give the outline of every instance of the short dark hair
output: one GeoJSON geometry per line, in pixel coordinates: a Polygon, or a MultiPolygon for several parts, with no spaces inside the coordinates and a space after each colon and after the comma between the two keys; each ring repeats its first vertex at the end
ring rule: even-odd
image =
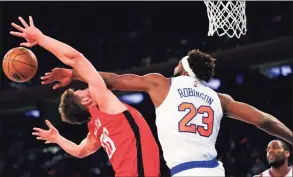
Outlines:
{"type": "Polygon", "coordinates": [[[202,80],[207,82],[211,80],[214,74],[215,65],[214,63],[215,59],[209,55],[200,51],[201,50],[195,50],[195,49],[188,52],[188,62],[190,66],[190,67],[195,74],[198,79],[202,80]]]}
{"type": "Polygon", "coordinates": [[[72,89],[68,89],[62,94],[61,99],[61,101],[59,107],[59,112],[61,115],[61,119],[66,122],[73,124],[79,124],[85,122],[89,120],[90,115],[86,107],[82,105],[80,101],[81,101],[79,97],[74,94],[74,90],[72,89]]]}
{"type": "Polygon", "coordinates": [[[282,148],[286,151],[290,151],[288,144],[282,140],[276,140],[282,143],[281,144],[282,148]]]}

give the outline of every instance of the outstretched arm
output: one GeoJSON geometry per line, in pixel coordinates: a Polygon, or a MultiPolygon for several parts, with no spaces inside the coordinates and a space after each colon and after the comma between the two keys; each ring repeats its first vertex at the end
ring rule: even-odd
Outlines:
{"type": "Polygon", "coordinates": [[[81,53],[75,50],[75,49],[68,45],[64,43],[45,35],[43,35],[39,38],[38,43],[39,45],[52,53],[65,64],[70,66],[75,69],[75,70],[85,82],[92,86],[98,87],[100,91],[106,89],[106,86],[101,77],[94,67],[86,57],[81,53]]]}
{"type": "MultiPolygon", "coordinates": [[[[99,72],[105,83],[108,88],[109,89],[131,91],[144,91],[149,92],[151,88],[155,88],[160,87],[165,83],[163,82],[167,82],[167,86],[169,83],[168,79],[161,75],[162,74],[153,73],[142,76],[137,75],[133,74],[125,74],[119,75],[114,73],[104,72],[99,72]]],[[[72,80],[78,80],[84,82],[86,82],[79,74],[75,69],[58,68],[54,68],[52,71],[48,72],[42,77],[41,76],[42,82],[42,84],[50,84],[57,81],[57,83],[53,86],[53,90],[58,88],[67,86],[72,80]]]]}
{"type": "MultiPolygon", "coordinates": [[[[150,89],[155,88],[166,82],[170,83],[169,82],[168,79],[162,75],[157,73],[152,73],[141,76],[134,74],[121,74],[121,75],[113,73],[107,72],[99,72],[100,75],[109,89],[127,91],[143,91],[148,92],[150,89]]],[[[77,71],[73,70],[72,71],[72,79],[81,81],[85,82],[84,81],[77,71]]]]}
{"type": "Polygon", "coordinates": [[[101,146],[99,142],[94,139],[89,133],[86,138],[78,145],[68,140],[62,136],[60,135],[57,140],[56,143],[63,149],[68,153],[78,158],[83,158],[92,154],[98,150],[101,146]]]}
{"type": "Polygon", "coordinates": [[[272,135],[280,138],[286,141],[291,144],[293,144],[293,135],[292,131],[288,128],[281,122],[273,116],[267,113],[261,111],[245,103],[235,101],[231,96],[224,94],[218,94],[222,104],[222,106],[224,110],[230,117],[249,123],[254,125],[272,135]]]}
{"type": "Polygon", "coordinates": [[[45,122],[49,128],[49,130],[45,130],[40,128],[33,128],[34,130],[35,131],[31,134],[37,136],[38,141],[39,140],[44,140],[46,144],[51,143],[55,143],[57,144],[68,153],[75,157],[82,158],[87,156],[97,151],[101,146],[100,142],[98,141],[89,133],[85,139],[78,145],[68,140],[59,134],[59,131],[53,126],[49,120],[46,120],[45,122]]]}

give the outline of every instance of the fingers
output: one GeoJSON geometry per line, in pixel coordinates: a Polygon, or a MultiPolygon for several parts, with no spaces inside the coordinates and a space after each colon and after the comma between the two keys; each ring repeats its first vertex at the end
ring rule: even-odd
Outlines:
{"type": "Polygon", "coordinates": [[[55,129],[55,128],[51,123],[49,120],[45,120],[45,122],[50,129],[55,129]]]}
{"type": "Polygon", "coordinates": [[[60,83],[58,83],[54,85],[53,88],[55,90],[62,87],[62,84],[60,83]]]}
{"type": "Polygon", "coordinates": [[[38,132],[33,132],[32,135],[38,136],[42,135],[38,132]]]}
{"type": "Polygon", "coordinates": [[[32,135],[37,136],[36,139],[39,140],[47,140],[46,136],[42,134],[37,132],[33,132],[32,135]]]}
{"type": "Polygon", "coordinates": [[[25,38],[25,35],[23,33],[19,32],[10,31],[10,34],[15,36],[25,38]]]}
{"type": "Polygon", "coordinates": [[[46,81],[42,81],[41,84],[46,85],[46,84],[50,84],[54,81],[50,80],[44,80],[46,81]]]}
{"type": "Polygon", "coordinates": [[[46,76],[42,76],[41,79],[42,80],[48,80],[52,78],[52,75],[44,75],[46,76]]]}
{"type": "Polygon", "coordinates": [[[39,133],[43,133],[47,130],[42,130],[44,129],[34,127],[33,130],[37,131],[39,133]]]}
{"type": "Polygon", "coordinates": [[[33,132],[32,135],[37,136],[36,139],[41,140],[47,140],[48,134],[37,132],[33,132]]]}
{"type": "Polygon", "coordinates": [[[28,43],[21,43],[20,46],[21,46],[30,47],[28,48],[32,47],[32,44],[28,43]]]}
{"type": "Polygon", "coordinates": [[[35,138],[38,140],[42,140],[45,141],[45,144],[49,144],[53,142],[47,140],[46,138],[39,137],[35,138]]]}
{"type": "Polygon", "coordinates": [[[22,17],[18,17],[18,18],[24,27],[27,28],[29,27],[27,23],[26,23],[22,17]]]}
{"type": "Polygon", "coordinates": [[[29,22],[30,26],[34,26],[34,24],[33,20],[31,16],[29,16],[29,22]]]}
{"type": "Polygon", "coordinates": [[[51,70],[53,71],[57,71],[61,69],[62,68],[57,68],[57,67],[51,70]]]}
{"type": "Polygon", "coordinates": [[[43,137],[38,137],[35,139],[40,140],[46,140],[47,142],[47,139],[43,137]]]}
{"type": "Polygon", "coordinates": [[[14,23],[11,23],[12,26],[18,30],[22,32],[25,31],[23,30],[25,29],[20,26],[14,23]]]}
{"type": "Polygon", "coordinates": [[[21,43],[20,46],[23,46],[31,48],[32,47],[38,44],[36,43],[38,42],[30,43],[26,42],[28,43],[21,43]]]}
{"type": "Polygon", "coordinates": [[[42,76],[41,79],[42,80],[41,84],[49,84],[55,81],[52,79],[52,74],[50,73],[45,73],[45,76],[42,76]]]}

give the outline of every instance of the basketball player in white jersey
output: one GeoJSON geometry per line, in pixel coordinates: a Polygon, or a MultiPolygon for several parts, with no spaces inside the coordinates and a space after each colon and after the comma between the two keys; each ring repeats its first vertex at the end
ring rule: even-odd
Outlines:
{"type": "Polygon", "coordinates": [[[290,156],[290,153],[288,145],[284,142],[280,140],[274,140],[269,143],[266,152],[267,150],[267,159],[268,163],[271,168],[263,172],[259,175],[253,176],[256,177],[292,177],[293,175],[292,166],[289,166],[288,164],[288,160],[290,156]]]}
{"type": "MultiPolygon", "coordinates": [[[[167,78],[160,74],[152,73],[141,76],[133,74],[126,74],[118,75],[114,73],[103,72],[99,72],[109,87],[113,89],[127,91],[144,91],[148,93],[156,109],[156,122],[159,139],[167,165],[171,170],[171,176],[225,176],[225,172],[221,163],[216,160],[217,154],[215,147],[216,141],[220,127],[220,122],[224,113],[234,118],[254,125],[272,135],[276,136],[285,140],[292,144],[293,135],[292,131],[274,117],[255,108],[247,104],[235,101],[229,95],[217,93],[205,85],[212,77],[214,73],[214,59],[210,56],[197,50],[191,50],[178,64],[174,72],[174,77],[167,78]]],[[[82,80],[74,70],[60,68],[56,68],[44,76],[42,84],[48,84],[58,80],[58,83],[52,88],[56,89],[68,85],[72,79],[82,80]]]]}

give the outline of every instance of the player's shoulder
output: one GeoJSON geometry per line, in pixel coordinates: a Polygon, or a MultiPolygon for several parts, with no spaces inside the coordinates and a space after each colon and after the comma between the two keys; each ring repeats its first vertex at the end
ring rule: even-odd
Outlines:
{"type": "Polygon", "coordinates": [[[143,74],[143,78],[150,81],[163,80],[169,79],[163,75],[159,73],[149,73],[144,75],[143,74]]]}
{"type": "Polygon", "coordinates": [[[159,73],[147,73],[149,74],[145,74],[144,77],[152,77],[163,78],[167,78],[165,76],[159,73]]]}
{"type": "Polygon", "coordinates": [[[219,99],[228,100],[233,100],[232,96],[228,95],[229,94],[221,93],[217,92],[217,95],[221,98],[219,99]]]}
{"type": "Polygon", "coordinates": [[[143,80],[144,81],[145,81],[149,84],[153,85],[154,86],[161,86],[167,84],[169,84],[169,78],[168,78],[163,75],[159,73],[148,73],[150,74],[146,74],[142,76],[143,80]]]}
{"type": "Polygon", "coordinates": [[[227,94],[217,92],[217,94],[222,104],[225,105],[232,101],[234,101],[234,99],[232,98],[233,97],[227,94]]]}
{"type": "Polygon", "coordinates": [[[230,95],[222,93],[216,92],[219,98],[221,105],[224,111],[225,110],[229,107],[230,102],[231,103],[235,101],[234,100],[230,95]]]}

